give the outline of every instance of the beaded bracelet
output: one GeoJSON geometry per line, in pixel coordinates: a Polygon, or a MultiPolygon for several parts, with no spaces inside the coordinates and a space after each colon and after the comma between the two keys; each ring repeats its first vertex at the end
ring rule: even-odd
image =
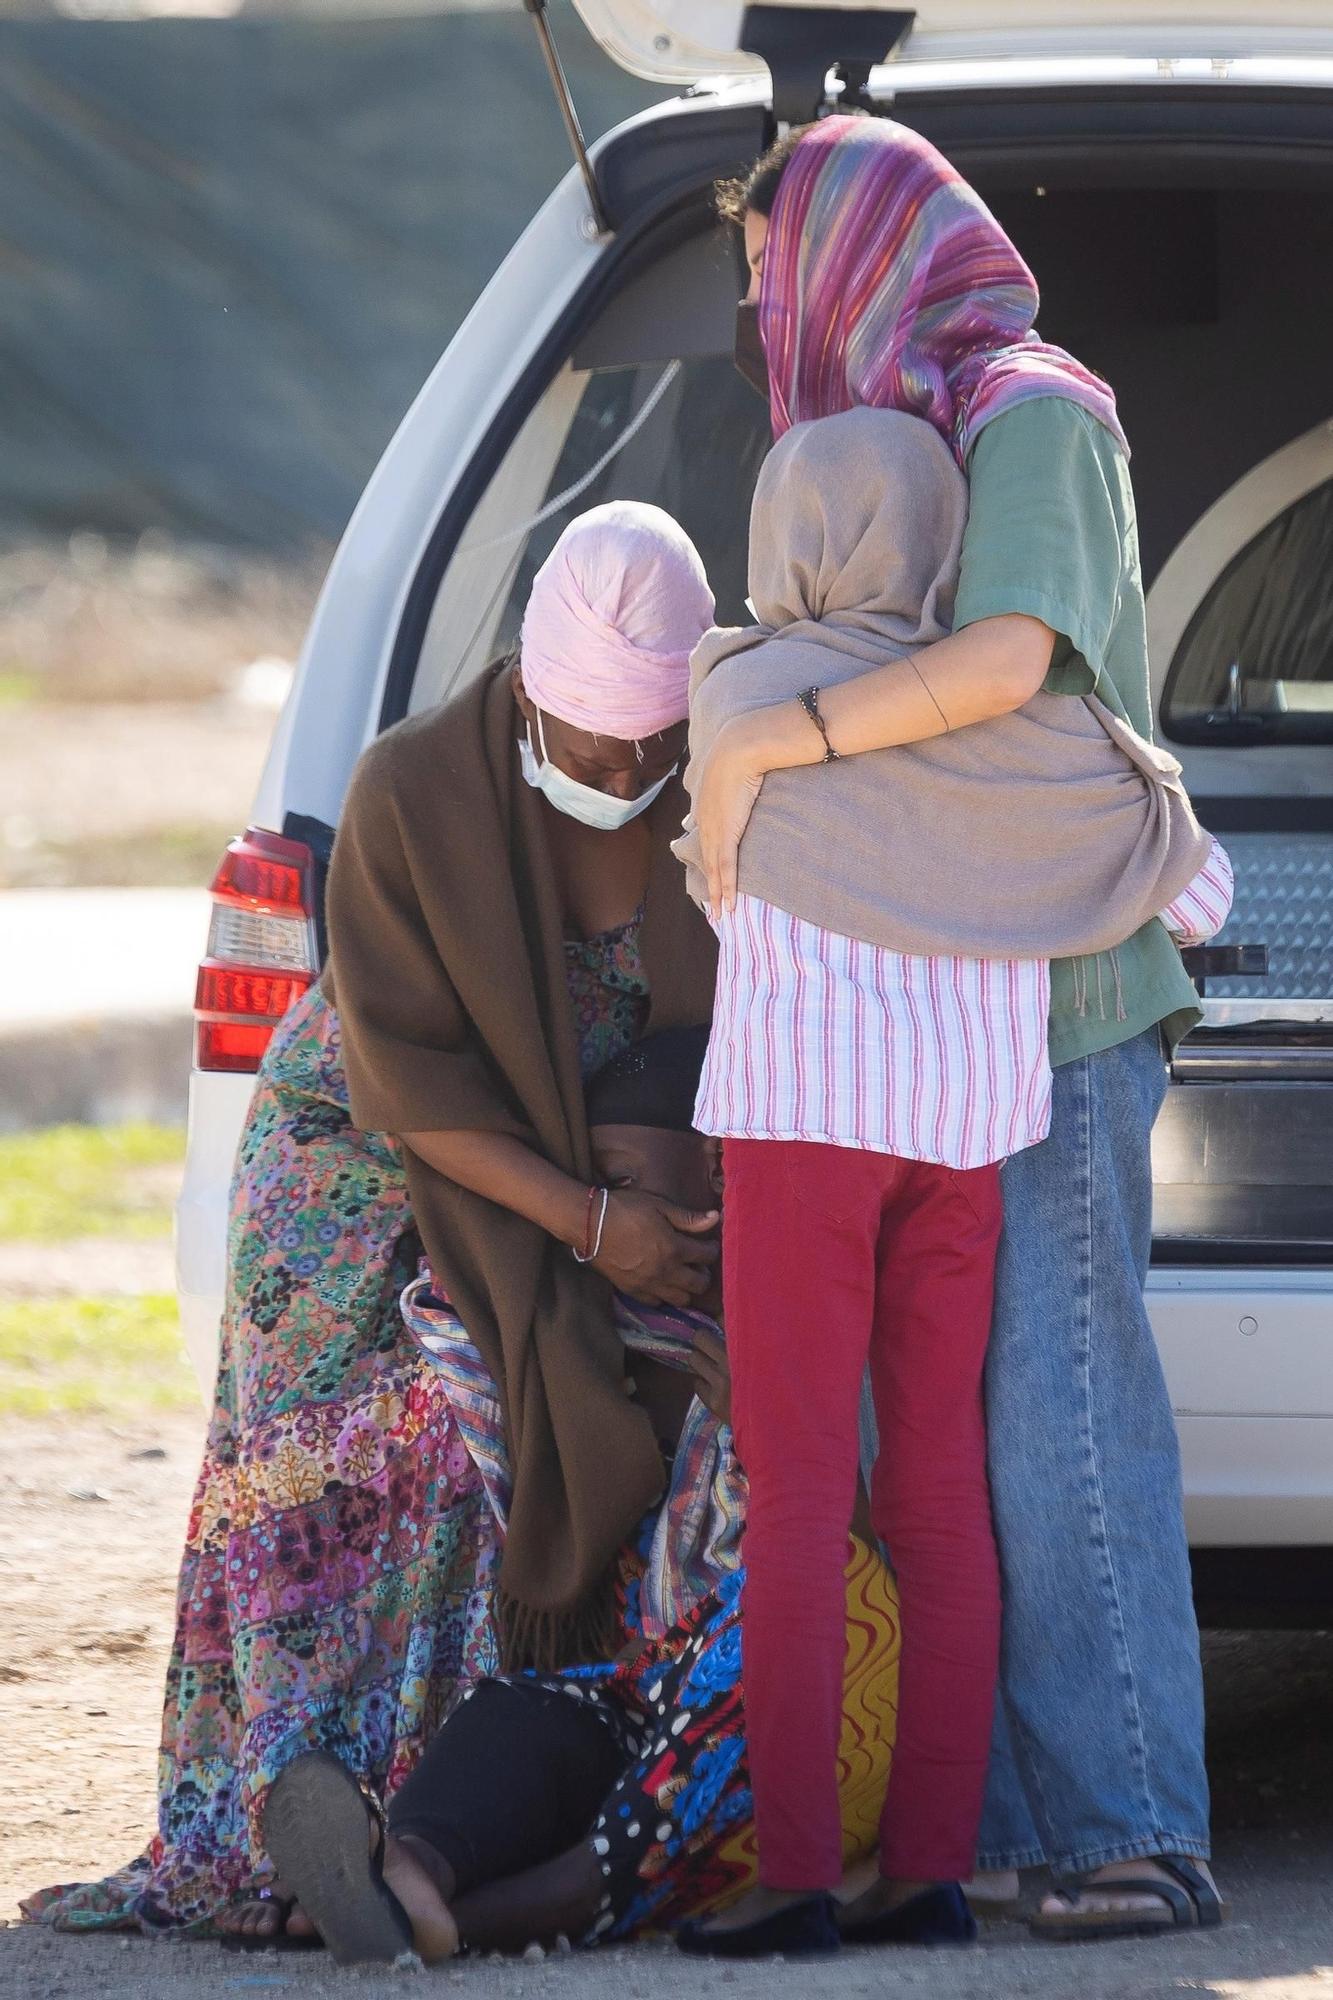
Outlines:
{"type": "Polygon", "coordinates": [[[822,690],[817,686],[812,686],[799,693],[796,698],[806,715],[818,730],[824,745],[823,764],[841,761],[840,754],[831,744],[826,723],[819,706],[819,697],[822,690]]]}

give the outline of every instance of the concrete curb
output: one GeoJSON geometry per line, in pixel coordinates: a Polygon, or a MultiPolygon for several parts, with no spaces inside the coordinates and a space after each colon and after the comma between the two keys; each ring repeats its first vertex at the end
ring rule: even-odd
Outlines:
{"type": "Polygon", "coordinates": [[[19,890],[0,895],[0,1131],[61,1122],[104,1123],[134,1118],[179,1124],[185,1117],[191,1056],[192,1006],[196,967],[205,946],[210,902],[205,890],[19,890]]]}

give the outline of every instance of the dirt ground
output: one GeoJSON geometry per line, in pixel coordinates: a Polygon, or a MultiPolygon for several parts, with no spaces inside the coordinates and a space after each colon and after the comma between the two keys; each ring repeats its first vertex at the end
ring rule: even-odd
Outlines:
{"type": "Polygon", "coordinates": [[[151,1824],[160,1685],[171,1637],[176,1569],[203,1433],[203,1409],[197,1415],[155,1416],[141,1427],[13,1422],[0,1431],[0,1515],[7,1527],[0,1552],[0,1744],[28,1746],[24,1756],[0,1758],[0,1916],[13,1917],[18,1894],[55,1879],[86,1879],[131,1858],[143,1845],[151,1824]]]}
{"type": "MultiPolygon", "coordinates": [[[[915,2000],[1160,2000],[1177,1995],[1236,1996],[1236,2000],[1333,2000],[1333,1635],[1214,1635],[1208,1642],[1212,1744],[1220,1866],[1235,1914],[1222,1933],[1077,1949],[1034,1945],[1015,1921],[991,1925],[980,1948],[951,1954],[849,1955],[826,1965],[701,1966],[653,1945],[584,1958],[469,1963],[409,1977],[482,1999],[674,2000],[683,1995],[897,1996],[915,2000]]],[[[141,1847],[150,1823],[160,1676],[170,1637],[176,1560],[200,1445],[202,1418],[186,1414],[136,1426],[12,1424],[0,1433],[0,1743],[0,1916],[13,1918],[18,1894],[48,1881],[79,1879],[118,1866],[141,1847]]],[[[339,1972],[319,1957],[231,1956],[215,1945],[169,1944],[109,1936],[65,1937],[17,1926],[0,1934],[0,1995],[29,2000],[227,2000],[240,1991],[382,1996],[403,1991],[405,1975],[339,1972]]]]}
{"type": "Polygon", "coordinates": [[[190,703],[29,704],[6,712],[0,738],[0,888],[207,883],[225,841],[242,829],[273,730],[273,710],[221,699],[190,703]]]}
{"type": "Polygon", "coordinates": [[[214,548],[170,543],[149,535],[135,547],[113,547],[87,532],[69,539],[0,552],[0,889],[39,887],[204,885],[226,840],[242,828],[281,702],[312,608],[328,551],[275,564],[214,548]]]}
{"type": "MultiPolygon", "coordinates": [[[[152,1238],[140,1240],[92,1236],[61,1245],[58,1258],[52,1258],[49,1245],[20,1241],[0,1241],[0,1300],[60,1296],[86,1296],[168,1294],[174,1289],[174,1263],[171,1242],[152,1238]]],[[[179,1182],[179,1171],[175,1167],[166,1170],[173,1182],[179,1182]]]]}

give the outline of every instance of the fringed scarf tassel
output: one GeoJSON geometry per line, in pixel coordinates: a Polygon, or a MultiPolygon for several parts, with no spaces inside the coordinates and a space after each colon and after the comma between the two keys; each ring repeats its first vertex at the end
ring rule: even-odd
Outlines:
{"type": "Polygon", "coordinates": [[[1082,958],[1073,958],[1071,964],[1075,1012],[1081,1017],[1086,1016],[1088,1005],[1088,990],[1086,960],[1082,958]]]}
{"type": "Polygon", "coordinates": [[[608,1573],[592,1594],[573,1607],[563,1610],[540,1610],[497,1591],[494,1609],[502,1671],[510,1674],[530,1669],[549,1674],[575,1664],[593,1664],[614,1658],[622,1639],[617,1612],[615,1577],[608,1573]]]}
{"type": "MultiPolygon", "coordinates": [[[[1102,1022],[1108,1019],[1102,965],[1103,956],[1108,960],[1112,976],[1115,1000],[1115,1019],[1122,1022],[1128,1018],[1124,1000],[1123,973],[1118,950],[1113,949],[1106,953],[1094,955],[1091,962],[1095,968],[1097,1013],[1102,1022]]],[[[1072,977],[1074,1008],[1079,1017],[1086,1017],[1089,1010],[1089,990],[1088,957],[1077,957],[1070,961],[1072,977]]]]}
{"type": "Polygon", "coordinates": [[[1113,949],[1108,953],[1113,975],[1116,1006],[1116,1021],[1124,1021],[1128,1018],[1124,1000],[1122,968],[1118,949],[1113,949]]]}

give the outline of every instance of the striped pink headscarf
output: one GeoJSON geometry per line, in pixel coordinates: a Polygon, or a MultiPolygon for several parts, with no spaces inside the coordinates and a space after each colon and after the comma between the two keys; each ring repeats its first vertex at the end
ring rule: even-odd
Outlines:
{"type": "Polygon", "coordinates": [[[978,195],[931,144],[911,129],[879,118],[830,116],[801,137],[780,179],[764,252],[758,319],[768,364],[774,438],[794,425],[863,405],[915,414],[933,423],[963,465],[982,426],[1020,401],[1057,395],[1082,405],[1125,445],[1111,388],[1066,352],[1041,341],[1033,328],[1040,300],[1033,274],[978,195]]]}
{"type": "Polygon", "coordinates": [[[541,710],[587,732],[637,742],[684,720],[688,712],[689,656],[713,621],[714,603],[701,558],[688,535],[671,516],[653,505],[627,500],[604,504],[579,515],[566,527],[532,584],[519,643],[521,674],[526,693],[541,710]]]}

